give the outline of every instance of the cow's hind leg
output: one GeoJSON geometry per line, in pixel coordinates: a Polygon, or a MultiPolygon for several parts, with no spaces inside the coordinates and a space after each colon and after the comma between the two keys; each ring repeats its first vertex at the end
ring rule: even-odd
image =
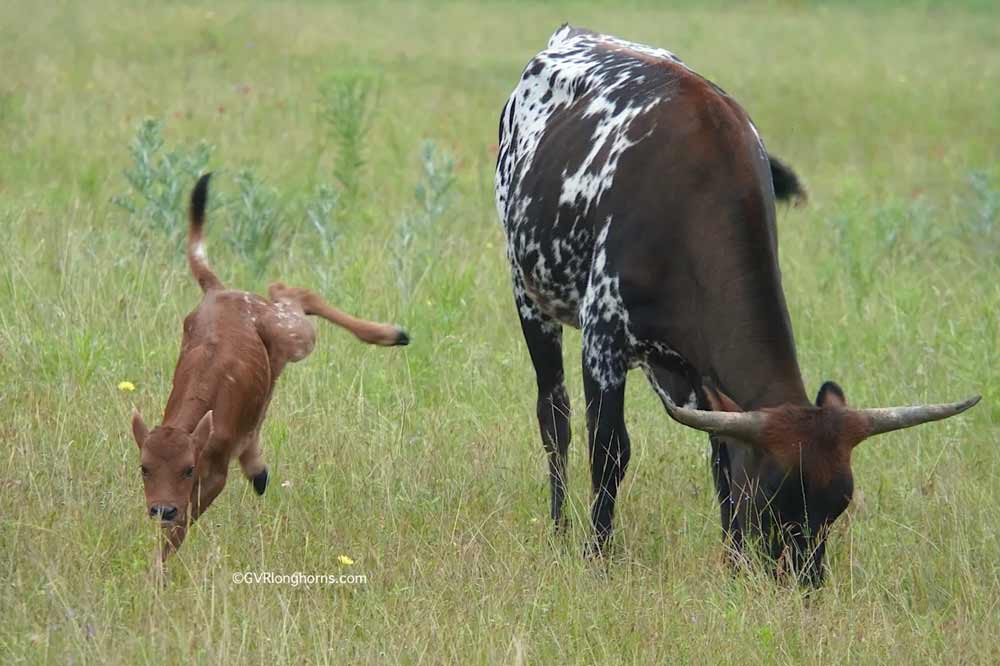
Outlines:
{"type": "Polygon", "coordinates": [[[594,498],[591,515],[595,533],[594,554],[604,554],[611,536],[613,519],[618,491],[630,458],[630,441],[624,420],[625,380],[628,366],[623,353],[624,341],[618,336],[585,329],[583,371],[586,400],[592,487],[594,498]]]}
{"type": "Polygon", "coordinates": [[[563,511],[567,485],[567,455],[571,438],[569,398],[565,387],[561,340],[562,336],[562,325],[541,313],[522,291],[516,298],[524,336],[535,371],[537,383],[537,415],[543,446],[547,454],[551,495],[550,515],[558,532],[566,527],[566,519],[563,511]]]}

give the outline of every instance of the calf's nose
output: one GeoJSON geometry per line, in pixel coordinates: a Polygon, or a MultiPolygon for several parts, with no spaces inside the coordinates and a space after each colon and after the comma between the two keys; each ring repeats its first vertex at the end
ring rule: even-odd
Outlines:
{"type": "Polygon", "coordinates": [[[177,513],[176,507],[159,505],[150,506],[149,513],[150,517],[155,517],[159,516],[163,521],[171,521],[176,517],[177,513]]]}

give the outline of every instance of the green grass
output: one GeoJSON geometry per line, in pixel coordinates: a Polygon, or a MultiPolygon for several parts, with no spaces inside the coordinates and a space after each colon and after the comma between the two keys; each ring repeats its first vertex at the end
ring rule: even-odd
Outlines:
{"type": "Polygon", "coordinates": [[[963,10],[935,2],[865,11],[855,3],[762,2],[720,8],[506,3],[357,4],[12,2],[0,7],[0,456],[0,662],[6,663],[995,663],[1000,660],[999,306],[1000,19],[982,2],[963,10]],[[572,535],[554,540],[547,525],[548,487],[534,415],[534,378],[513,308],[491,187],[498,113],[524,64],[565,20],[669,48],[744,103],[771,151],[792,163],[812,191],[809,207],[780,211],[781,261],[801,362],[811,391],[826,377],[842,382],[852,403],[865,406],[985,396],[981,406],[959,418],[867,442],[854,455],[858,502],[832,536],[829,584],[809,599],[758,574],[727,575],[703,438],[670,422],[640,375],[630,382],[627,416],[635,450],[619,508],[616,558],[606,574],[581,559],[588,495],[577,332],[566,339],[575,438],[571,451],[572,535]],[[230,485],[186,542],[162,591],[148,577],[156,533],[144,517],[137,453],[128,428],[133,402],[154,422],[165,404],[184,317],[199,297],[175,245],[162,233],[140,230],[111,198],[127,190],[128,144],[145,117],[163,119],[170,149],[210,142],[219,197],[235,195],[234,175],[248,167],[274,189],[283,243],[260,278],[224,241],[233,210],[214,210],[208,226],[209,254],[224,282],[261,291],[271,279],[316,286],[346,311],[405,324],[414,341],[406,350],[363,348],[341,332],[323,326],[317,352],[282,378],[263,437],[274,483],[260,500],[234,470],[230,485]],[[347,75],[376,82],[353,208],[338,216],[333,255],[320,266],[302,200],[333,179],[338,155],[322,107],[326,85],[347,75]],[[447,209],[411,239],[414,284],[401,289],[394,266],[403,222],[418,214],[422,140],[453,156],[456,180],[447,209]],[[233,572],[248,571],[367,574],[367,585],[297,587],[232,584],[233,572]],[[121,379],[137,384],[134,394],[116,390],[121,379]]]}

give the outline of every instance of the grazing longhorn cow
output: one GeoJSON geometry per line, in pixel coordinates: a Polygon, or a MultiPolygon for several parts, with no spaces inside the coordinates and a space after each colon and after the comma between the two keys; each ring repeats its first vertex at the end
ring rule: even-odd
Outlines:
{"type": "Polygon", "coordinates": [[[327,304],[317,293],[275,282],[268,287],[268,298],[225,287],[208,264],[202,237],[209,179],[202,175],[192,193],[187,256],[192,273],[204,293],[200,304],[184,319],[181,349],[162,423],[150,430],[137,409],[132,414],[132,431],[139,450],[148,515],[160,522],[165,537],[159,560],[160,565],[182,544],[190,524],[206,510],[225,487],[231,461],[236,458],[258,496],[265,493],[269,476],[260,445],[261,428],[278,379],[287,364],[305,359],[315,347],[316,331],[306,315],[316,315],[351,332],[365,343],[384,346],[408,345],[408,335],[399,327],[355,318],[327,304]]]}
{"type": "Polygon", "coordinates": [[[582,328],[584,377],[593,499],[594,552],[602,553],[610,536],[616,496],[631,454],[623,413],[626,377],[629,368],[641,367],[673,420],[710,434],[713,474],[725,533],[739,553],[747,537],[757,537],[774,559],[786,553],[803,581],[821,583],[826,532],[852,499],[851,450],[866,437],[958,414],[975,404],[979,397],[951,404],[883,409],[849,409],[838,385],[825,382],[813,404],[807,399],[780,280],[774,200],[802,194],[792,170],[768,156],[752,121],[734,100],[668,52],[564,25],[555,32],[546,48],[529,62],[502,112],[496,182],[497,208],[506,232],[516,306],[538,383],[537,415],[549,466],[552,520],[562,526],[570,407],[564,381],[561,341],[562,325],[582,328]]]}

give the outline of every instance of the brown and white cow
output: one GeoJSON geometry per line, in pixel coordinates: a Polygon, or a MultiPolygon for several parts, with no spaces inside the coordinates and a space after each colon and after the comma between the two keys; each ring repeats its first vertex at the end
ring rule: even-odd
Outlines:
{"type": "Polygon", "coordinates": [[[596,549],[602,550],[611,533],[616,496],[631,453],[623,412],[628,369],[641,366],[673,420],[711,434],[712,466],[724,530],[738,549],[746,536],[759,537],[775,559],[785,551],[805,580],[820,582],[826,530],[850,503],[853,484],[850,461],[853,447],[869,436],[959,414],[979,399],[943,405],[881,409],[849,409],[838,386],[824,383],[814,404],[807,400],[780,278],[774,200],[802,194],[792,171],[768,155],[752,122],[740,105],[669,52],[564,25],[553,34],[546,49],[530,60],[501,114],[495,202],[506,233],[516,304],[538,383],[537,415],[549,464],[552,519],[563,521],[570,406],[564,383],[561,338],[563,324],[581,328],[596,549]]]}
{"type": "Polygon", "coordinates": [[[408,344],[408,337],[400,327],[357,319],[326,304],[319,295],[305,289],[288,287],[278,282],[269,286],[267,299],[248,292],[226,289],[207,264],[202,238],[209,174],[200,178],[192,194],[187,256],[193,274],[204,293],[201,303],[184,319],[181,349],[162,423],[150,431],[137,410],[133,412],[132,430],[140,451],[141,470],[149,516],[160,520],[166,538],[160,556],[161,562],[180,546],[190,524],[210,506],[226,484],[230,463],[235,457],[259,496],[264,493],[268,482],[268,471],[261,453],[260,432],[275,385],[286,364],[304,359],[314,348],[316,332],[306,315],[316,315],[346,329],[366,343],[387,346],[408,344]]]}

